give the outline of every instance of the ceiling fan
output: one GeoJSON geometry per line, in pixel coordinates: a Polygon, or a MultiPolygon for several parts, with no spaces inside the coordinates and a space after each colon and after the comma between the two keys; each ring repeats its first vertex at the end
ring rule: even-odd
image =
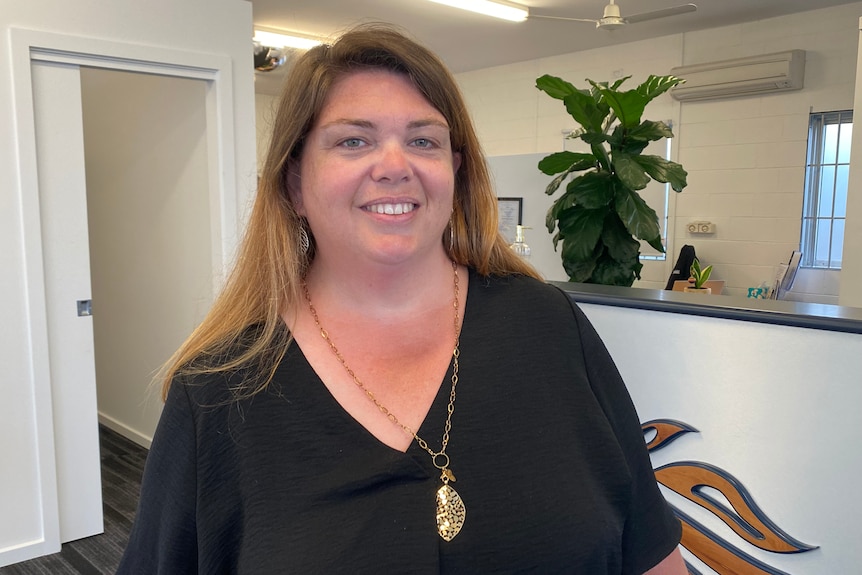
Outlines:
{"type": "Polygon", "coordinates": [[[645,21],[673,16],[696,11],[697,5],[690,3],[681,5],[632,15],[624,18],[621,14],[620,7],[616,4],[614,0],[609,0],[609,4],[605,6],[603,16],[599,19],[588,19],[550,16],[530,14],[528,18],[541,18],[594,23],[596,28],[610,30],[620,28],[626,25],[645,21]]]}

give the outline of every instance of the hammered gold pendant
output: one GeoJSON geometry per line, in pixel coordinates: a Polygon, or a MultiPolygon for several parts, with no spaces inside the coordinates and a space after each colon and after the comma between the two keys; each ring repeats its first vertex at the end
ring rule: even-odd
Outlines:
{"type": "Polygon", "coordinates": [[[441,537],[447,542],[452,540],[459,533],[463,526],[466,514],[466,508],[460,496],[447,482],[438,489],[436,496],[437,503],[436,510],[436,518],[438,531],[441,537]]]}

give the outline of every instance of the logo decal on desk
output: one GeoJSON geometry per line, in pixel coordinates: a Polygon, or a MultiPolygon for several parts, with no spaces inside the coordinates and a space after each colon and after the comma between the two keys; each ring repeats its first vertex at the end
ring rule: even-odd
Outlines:
{"type": "MultiPolygon", "coordinates": [[[[743,541],[762,550],[781,554],[806,552],[817,548],[794,539],[773,522],[758,506],[749,492],[736,478],[721,468],[699,461],[679,461],[654,469],[658,482],[693,503],[709,511],[727,525],[743,541]],[[711,495],[710,490],[718,491],[730,505],[711,495]]],[[[690,516],[672,504],[673,511],[680,520],[683,527],[681,545],[719,575],[789,575],[748,554],[690,516]]],[[[655,436],[646,443],[650,453],[663,448],[685,434],[699,431],[686,423],[665,419],[643,422],[642,427],[645,437],[654,432],[655,436]]],[[[702,575],[695,567],[686,562],[690,575],[702,575]]]]}

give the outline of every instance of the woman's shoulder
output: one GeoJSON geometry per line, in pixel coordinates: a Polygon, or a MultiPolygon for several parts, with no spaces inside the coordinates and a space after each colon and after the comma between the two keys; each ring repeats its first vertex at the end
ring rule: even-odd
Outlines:
{"type": "Polygon", "coordinates": [[[232,402],[252,394],[248,393],[256,387],[257,374],[270,371],[273,365],[280,365],[282,357],[278,350],[283,339],[279,336],[279,341],[270,346],[268,353],[248,353],[262,338],[264,329],[263,325],[256,324],[247,327],[235,338],[213,351],[201,353],[178,371],[171,384],[183,389],[194,405],[213,406],[232,402]]]}
{"type": "Polygon", "coordinates": [[[568,297],[559,288],[533,277],[520,274],[482,276],[471,270],[470,282],[470,293],[480,297],[503,298],[512,300],[521,299],[537,305],[541,304],[556,307],[571,307],[568,297]]]}
{"type": "Polygon", "coordinates": [[[544,324],[551,322],[559,327],[554,329],[561,329],[563,325],[575,326],[577,322],[571,321],[579,315],[576,307],[566,294],[556,287],[533,277],[522,275],[499,275],[483,276],[472,272],[467,305],[473,307],[472,311],[504,320],[509,324],[515,326],[522,322],[526,325],[538,323],[544,324]]]}
{"type": "Polygon", "coordinates": [[[218,371],[214,369],[209,371],[198,371],[179,373],[172,379],[167,396],[166,402],[179,401],[187,402],[193,411],[203,408],[205,410],[217,408],[235,402],[237,384],[243,380],[239,370],[230,370],[218,371]]]}

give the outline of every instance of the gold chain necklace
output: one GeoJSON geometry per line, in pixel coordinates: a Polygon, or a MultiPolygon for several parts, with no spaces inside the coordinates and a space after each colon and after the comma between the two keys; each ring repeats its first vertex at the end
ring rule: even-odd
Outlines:
{"type": "Polygon", "coordinates": [[[447,409],[447,415],[440,450],[436,452],[429,447],[428,443],[409,427],[399,421],[374,395],[360,380],[346,362],[327,332],[322,326],[316,310],[313,305],[307,285],[304,281],[302,286],[309,309],[318,330],[336,357],[356,384],[373,404],[393,423],[397,425],[415,440],[419,446],[431,456],[433,465],[441,471],[441,481],[443,485],[436,491],[436,522],[439,535],[446,541],[451,541],[462,529],[466,515],[466,509],[460,495],[448,484],[457,480],[449,467],[450,461],[446,451],[448,445],[458,380],[459,362],[459,280],[456,262],[452,262],[454,274],[454,320],[455,342],[453,354],[453,371],[451,380],[452,384],[447,409]]]}

